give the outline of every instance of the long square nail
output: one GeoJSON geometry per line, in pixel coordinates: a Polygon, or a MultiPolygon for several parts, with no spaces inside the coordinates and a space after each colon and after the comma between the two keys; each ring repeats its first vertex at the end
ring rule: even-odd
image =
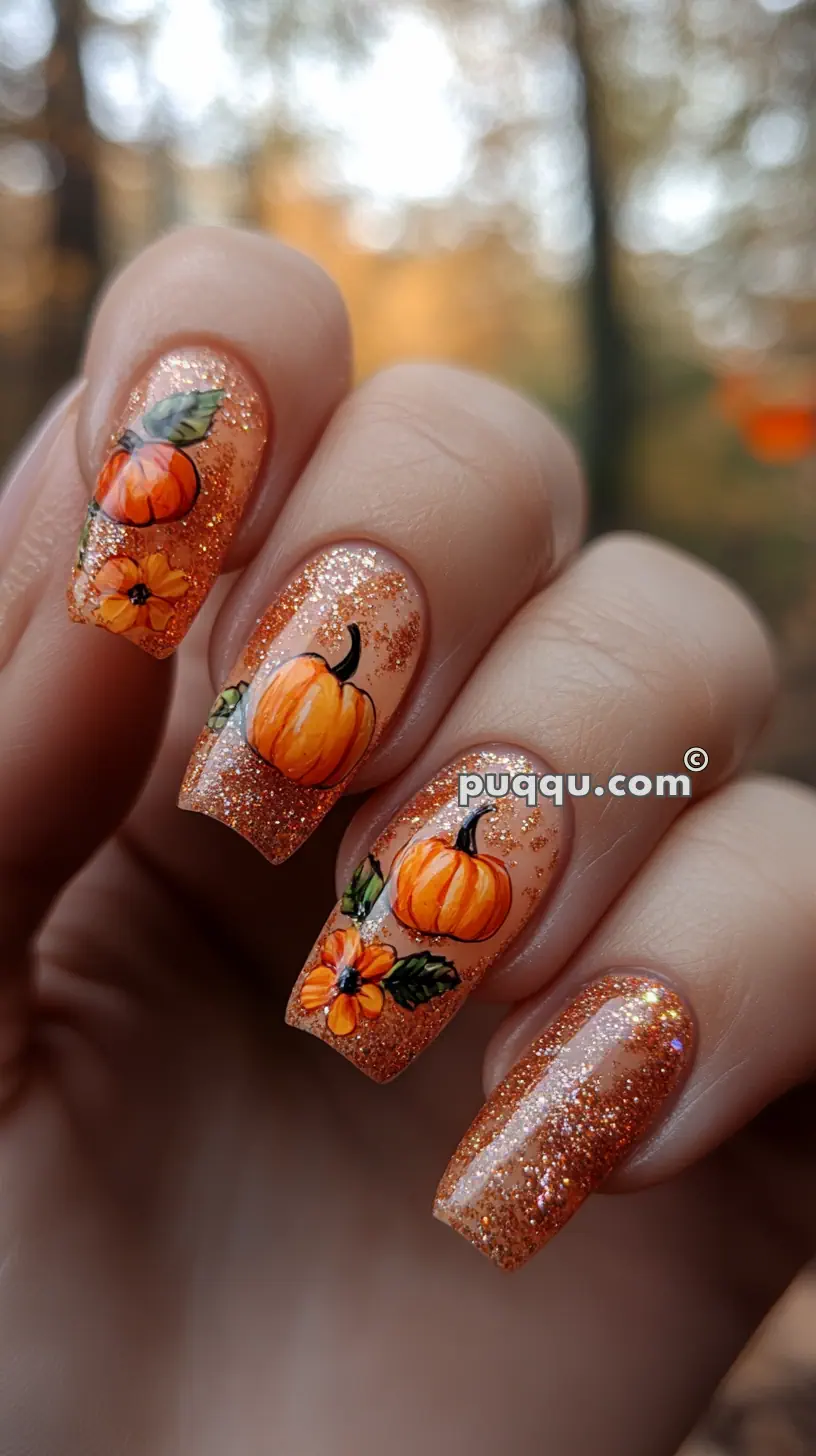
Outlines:
{"type": "Polygon", "coordinates": [[[327,922],[293,990],[286,1014],[287,1022],[324,1040],[379,1083],[401,1073],[443,1029],[487,971],[527,924],[553,882],[563,846],[563,812],[546,800],[532,807],[511,792],[499,792],[518,774],[541,774],[545,769],[516,749],[490,746],[470,751],[444,769],[397,813],[358,869],[327,922]],[[486,792],[464,807],[459,781],[465,774],[484,783],[486,792]]]}
{"type": "Polygon", "coordinates": [[[556,1019],[492,1093],[455,1152],[437,1190],[433,1213],[506,1271],[522,1265],[556,1234],[631,1150],[676,1091],[690,1065],[694,1044],[694,1024],[682,1000],[662,983],[639,973],[612,974],[586,987],[556,1019]]]}
{"type": "Polygon", "coordinates": [[[383,548],[363,544],[333,546],[311,559],[294,577],[262,617],[220,691],[196,745],[180,792],[180,807],[209,815],[238,831],[275,864],[287,859],[311,834],[349,784],[380,739],[406,693],[421,652],[423,636],[423,601],[419,590],[400,562],[383,548]]]}
{"type": "Polygon", "coordinates": [[[111,437],[109,452],[98,477],[81,534],[68,595],[69,613],[75,621],[95,624],[128,639],[155,657],[165,658],[179,645],[214,583],[257,476],[268,436],[266,407],[244,370],[234,361],[207,347],[197,345],[174,350],[158,360],[132,392],[111,437]]]}

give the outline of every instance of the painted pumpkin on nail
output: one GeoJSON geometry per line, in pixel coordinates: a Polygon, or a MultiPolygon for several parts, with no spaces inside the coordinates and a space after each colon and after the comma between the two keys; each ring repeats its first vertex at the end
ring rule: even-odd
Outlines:
{"type": "Polygon", "coordinates": [[[119,524],[140,527],[177,521],[189,513],[199,495],[200,479],[196,464],[183,447],[203,441],[210,430],[215,413],[224,395],[223,389],[176,394],[158,402],[140,419],[142,433],[129,429],[123,433],[101,471],[97,483],[92,507],[119,524]]]}
{"type": "Polygon", "coordinates": [[[439,837],[420,839],[409,844],[396,859],[392,872],[391,904],[394,914],[407,928],[429,935],[440,935],[467,942],[487,940],[497,932],[509,914],[512,898],[511,880],[504,862],[496,857],[478,852],[476,844],[476,828],[482,816],[494,810],[494,805],[485,804],[470,813],[464,821],[453,843],[439,837]]]}
{"type": "Polygon", "coordinates": [[[339,784],[358,764],[372,741],[376,718],[372,697],[350,680],[360,664],[361,634],[357,624],[347,626],[352,645],[344,658],[332,667],[320,654],[306,653],[282,663],[267,681],[249,718],[247,741],[258,754],[291,781],[307,787],[328,788],[339,784]]]}

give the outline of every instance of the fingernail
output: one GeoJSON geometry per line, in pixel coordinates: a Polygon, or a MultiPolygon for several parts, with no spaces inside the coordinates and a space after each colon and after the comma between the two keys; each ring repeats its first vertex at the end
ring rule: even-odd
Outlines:
{"type": "Polygon", "coordinates": [[[694,1023],[682,1000],[662,983],[642,974],[616,973],[586,987],[555,1020],[492,1093],[455,1152],[438,1187],[433,1213],[506,1271],[520,1267],[558,1232],[627,1154],[654,1121],[689,1069],[694,1047],[694,1023]]]}
{"type": "Polygon", "coordinates": [[[180,644],[216,579],[259,471],[267,436],[267,411],[253,383],[235,361],[204,346],[175,349],[158,360],[132,392],[111,436],[109,452],[98,477],[82,530],[68,594],[69,613],[75,621],[95,624],[128,639],[157,658],[167,657],[180,644]]]}
{"type": "Polygon", "coordinates": [[[500,792],[518,774],[540,774],[546,770],[516,749],[486,746],[469,752],[443,769],[395,816],[358,869],[327,922],[293,990],[286,1013],[287,1022],[324,1040],[378,1082],[388,1081],[403,1071],[446,1026],[488,969],[526,925],[554,880],[564,837],[563,812],[546,799],[532,806],[511,792],[500,792]],[[476,775],[486,791],[469,804],[460,804],[460,777],[476,775]]]}
{"type": "Polygon", "coordinates": [[[261,619],[213,705],[206,728],[199,737],[181,789],[180,807],[209,815],[235,829],[275,864],[284,861],[309,837],[351,781],[382,736],[408,688],[422,648],[423,606],[420,592],[395,556],[372,545],[341,545],[320,552],[298,572],[261,619]]]}

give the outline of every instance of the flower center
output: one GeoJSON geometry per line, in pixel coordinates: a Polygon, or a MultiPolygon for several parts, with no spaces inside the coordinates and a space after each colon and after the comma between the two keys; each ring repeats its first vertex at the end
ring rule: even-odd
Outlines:
{"type": "Polygon", "coordinates": [[[355,995],[359,991],[362,979],[358,971],[351,967],[345,967],[341,972],[337,979],[336,984],[337,992],[341,994],[355,995]]]}
{"type": "Polygon", "coordinates": [[[144,606],[153,594],[144,582],[139,582],[127,591],[127,595],[132,604],[139,606],[144,606]]]}

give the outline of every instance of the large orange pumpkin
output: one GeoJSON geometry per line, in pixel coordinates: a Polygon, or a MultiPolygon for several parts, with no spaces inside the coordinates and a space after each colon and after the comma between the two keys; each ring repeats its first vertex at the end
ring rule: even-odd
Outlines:
{"type": "Polygon", "coordinates": [[[512,898],[511,880],[505,864],[498,858],[477,852],[475,834],[479,818],[494,809],[494,805],[482,805],[465,819],[454,842],[436,836],[411,842],[398,857],[392,870],[391,906],[396,916],[407,928],[429,935],[441,935],[467,942],[486,940],[496,933],[508,915],[512,898]]]}
{"type": "Polygon", "coordinates": [[[186,515],[195,503],[200,487],[198,470],[189,455],[167,441],[145,441],[126,431],[100,472],[95,492],[96,503],[107,517],[119,523],[138,527],[175,521],[186,515]]]}
{"type": "Polygon", "coordinates": [[[350,681],[359,664],[361,637],[357,624],[348,625],[352,645],[346,657],[333,667],[320,654],[306,653],[282,663],[271,676],[251,714],[247,737],[250,746],[287,778],[306,787],[333,787],[342,781],[359,762],[372,740],[376,714],[371,696],[350,681]]]}

